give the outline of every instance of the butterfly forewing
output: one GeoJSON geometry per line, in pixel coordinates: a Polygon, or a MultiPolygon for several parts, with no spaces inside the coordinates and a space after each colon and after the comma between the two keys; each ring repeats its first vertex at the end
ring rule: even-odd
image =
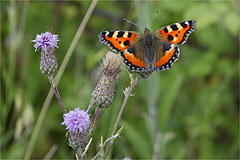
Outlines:
{"type": "Polygon", "coordinates": [[[178,23],[177,23],[163,27],[159,30],[156,31],[155,34],[157,36],[160,38],[164,37],[163,38],[163,39],[171,43],[179,45],[184,44],[189,36],[193,31],[196,31],[196,21],[192,20],[187,20],[189,21],[185,21],[178,23]]]}
{"type": "Polygon", "coordinates": [[[137,35],[137,33],[132,31],[106,31],[99,33],[99,35],[98,35],[101,42],[107,45],[111,50],[115,52],[122,51],[123,51],[130,46],[135,39],[137,35]]]}

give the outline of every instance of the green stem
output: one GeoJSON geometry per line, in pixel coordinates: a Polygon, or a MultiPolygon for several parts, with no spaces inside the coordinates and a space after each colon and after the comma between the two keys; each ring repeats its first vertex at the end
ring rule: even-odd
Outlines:
{"type": "Polygon", "coordinates": [[[60,106],[62,109],[65,115],[66,112],[67,113],[66,109],[63,103],[62,99],[58,90],[55,84],[54,84],[52,75],[49,75],[48,77],[52,87],[54,90],[56,96],[59,102],[60,106]]]}
{"type": "MultiPolygon", "coordinates": [[[[119,125],[119,123],[121,119],[124,109],[128,100],[130,96],[131,92],[136,85],[140,79],[141,77],[138,75],[133,82],[131,82],[130,86],[126,94],[125,95],[121,108],[116,121],[114,127],[113,131],[112,132],[112,136],[116,134],[117,129],[119,125]]],[[[107,159],[109,153],[112,147],[114,140],[115,139],[111,140],[107,147],[105,154],[103,159],[107,159]]]]}

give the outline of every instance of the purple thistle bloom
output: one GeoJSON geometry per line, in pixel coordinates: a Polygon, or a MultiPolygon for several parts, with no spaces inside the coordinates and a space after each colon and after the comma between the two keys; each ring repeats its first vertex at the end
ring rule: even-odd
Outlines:
{"type": "Polygon", "coordinates": [[[76,133],[86,133],[86,131],[88,128],[91,122],[89,116],[89,114],[83,110],[78,109],[80,108],[75,108],[74,110],[70,111],[70,112],[63,115],[64,120],[61,124],[66,126],[66,129],[71,132],[76,133]]]}
{"type": "Polygon", "coordinates": [[[45,52],[48,49],[52,49],[53,51],[55,47],[58,48],[57,44],[58,40],[59,42],[58,35],[53,34],[49,32],[47,32],[43,33],[39,34],[41,35],[37,34],[38,35],[34,38],[36,39],[31,41],[31,42],[35,42],[34,48],[35,46],[35,52],[39,50],[40,49],[44,50],[45,52]]]}
{"type": "Polygon", "coordinates": [[[44,74],[51,75],[57,72],[57,70],[58,66],[56,57],[54,51],[55,47],[58,48],[57,43],[59,41],[58,36],[49,32],[44,32],[46,33],[37,34],[34,41],[33,39],[31,42],[35,42],[34,46],[35,48],[35,52],[41,49],[41,53],[40,68],[41,73],[44,74]]]}

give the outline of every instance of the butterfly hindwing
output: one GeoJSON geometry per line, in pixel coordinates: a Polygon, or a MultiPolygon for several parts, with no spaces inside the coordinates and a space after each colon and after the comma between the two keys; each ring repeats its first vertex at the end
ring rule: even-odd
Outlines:
{"type": "Polygon", "coordinates": [[[160,38],[164,37],[163,38],[163,39],[171,43],[179,45],[184,44],[189,36],[193,31],[196,31],[196,21],[192,20],[187,20],[189,21],[185,21],[178,23],[177,23],[163,27],[159,30],[156,31],[155,34],[157,36],[160,38]]]}
{"type": "Polygon", "coordinates": [[[143,59],[143,53],[142,55],[143,50],[142,46],[140,46],[132,45],[132,46],[123,51],[121,51],[121,56],[123,57],[124,61],[124,62],[127,66],[130,72],[141,72],[146,71],[146,64],[143,59]]]}
{"type": "Polygon", "coordinates": [[[166,42],[161,42],[161,50],[157,50],[157,60],[155,64],[155,70],[158,71],[162,71],[167,69],[171,69],[172,66],[178,58],[180,54],[180,51],[177,45],[166,42]]]}
{"type": "MultiPolygon", "coordinates": [[[[170,42],[157,41],[156,48],[156,61],[154,65],[154,70],[157,71],[162,71],[167,69],[171,69],[172,66],[178,58],[180,54],[180,51],[177,45],[169,43],[170,42]]],[[[124,58],[124,62],[127,66],[130,72],[137,72],[141,73],[146,72],[152,72],[153,70],[152,71],[147,68],[147,65],[145,61],[143,56],[144,50],[143,46],[138,43],[135,43],[135,44],[131,46],[123,51],[121,51],[121,56],[124,58]]]]}
{"type": "Polygon", "coordinates": [[[131,45],[131,44],[135,39],[137,35],[135,32],[129,31],[106,31],[99,33],[99,35],[98,35],[101,42],[107,45],[111,50],[115,52],[122,51],[123,51],[131,45]]]}

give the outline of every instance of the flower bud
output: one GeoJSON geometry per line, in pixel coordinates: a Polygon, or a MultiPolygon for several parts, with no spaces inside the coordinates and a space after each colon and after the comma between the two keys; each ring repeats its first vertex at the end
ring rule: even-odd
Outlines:
{"type": "Polygon", "coordinates": [[[87,133],[80,133],[68,132],[67,136],[68,138],[68,145],[74,149],[74,150],[78,150],[80,148],[82,150],[86,147],[88,140],[87,133]]]}
{"type": "Polygon", "coordinates": [[[99,82],[97,84],[92,94],[92,101],[95,103],[93,104],[101,108],[107,108],[112,102],[114,98],[115,94],[115,87],[119,78],[121,70],[121,66],[123,62],[122,57],[119,55],[109,51],[106,56],[101,65],[101,70],[99,82]]]}

